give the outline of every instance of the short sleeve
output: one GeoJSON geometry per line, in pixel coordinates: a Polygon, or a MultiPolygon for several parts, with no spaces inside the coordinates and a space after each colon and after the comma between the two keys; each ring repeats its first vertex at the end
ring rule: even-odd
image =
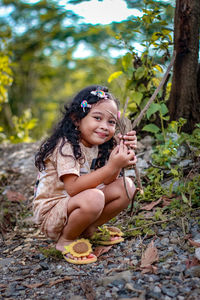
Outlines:
{"type": "Polygon", "coordinates": [[[54,152],[52,157],[57,171],[58,176],[59,180],[63,175],[70,174],[74,174],[78,176],[80,175],[80,166],[79,162],[75,159],[72,147],[67,141],[62,148],[62,149],[61,153],[59,149],[60,143],[54,152]]]}

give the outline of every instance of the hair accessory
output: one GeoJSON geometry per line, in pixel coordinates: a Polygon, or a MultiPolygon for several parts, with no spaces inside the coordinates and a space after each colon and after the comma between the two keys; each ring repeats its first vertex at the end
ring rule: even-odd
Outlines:
{"type": "Polygon", "coordinates": [[[96,89],[98,90],[92,91],[91,90],[91,94],[103,99],[104,97],[104,99],[108,99],[108,95],[106,95],[106,93],[102,90],[96,89]]]}
{"type": "Polygon", "coordinates": [[[121,116],[121,111],[118,111],[117,114],[117,119],[119,120],[121,116]]]}
{"type": "Polygon", "coordinates": [[[87,100],[83,100],[81,103],[81,107],[82,107],[84,112],[85,112],[85,108],[91,108],[91,105],[87,103],[89,102],[85,101],[87,100]]]}

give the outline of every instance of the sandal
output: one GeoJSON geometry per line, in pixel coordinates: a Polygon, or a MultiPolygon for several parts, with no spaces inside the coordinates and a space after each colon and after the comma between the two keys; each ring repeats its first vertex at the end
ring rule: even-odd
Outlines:
{"type": "Polygon", "coordinates": [[[75,264],[87,264],[92,263],[97,261],[97,257],[93,254],[92,255],[92,250],[91,243],[86,239],[79,239],[71,243],[64,247],[66,250],[62,252],[64,258],[67,262],[75,264]]]}
{"type": "Polygon", "coordinates": [[[122,239],[123,234],[121,230],[119,228],[111,226],[108,226],[104,225],[101,229],[99,226],[99,230],[96,232],[94,234],[91,239],[94,243],[102,245],[112,245],[117,244],[124,241],[123,237],[122,239]]]}

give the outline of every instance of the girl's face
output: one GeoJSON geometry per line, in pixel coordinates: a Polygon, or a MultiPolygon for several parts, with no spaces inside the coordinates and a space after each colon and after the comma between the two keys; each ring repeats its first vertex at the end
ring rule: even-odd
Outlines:
{"type": "Polygon", "coordinates": [[[79,124],[79,129],[81,133],[81,142],[87,147],[91,147],[94,145],[100,145],[106,142],[111,139],[114,135],[116,127],[117,113],[118,111],[117,106],[113,100],[105,100],[93,105],[86,117],[80,120],[79,124]]]}

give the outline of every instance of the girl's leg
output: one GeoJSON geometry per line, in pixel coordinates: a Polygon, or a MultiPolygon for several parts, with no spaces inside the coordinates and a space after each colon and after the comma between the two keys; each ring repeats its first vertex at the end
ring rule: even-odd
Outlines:
{"type": "Polygon", "coordinates": [[[67,213],[68,215],[68,219],[67,223],[62,232],[57,242],[56,247],[57,250],[64,251],[64,246],[68,244],[75,239],[80,236],[83,231],[87,228],[99,218],[104,208],[105,204],[105,198],[104,194],[101,190],[95,189],[89,189],[82,192],[75,196],[70,198],[68,205],[68,209],[67,213]]]}
{"type": "MultiPolygon", "coordinates": [[[[84,234],[89,236],[95,231],[97,227],[102,225],[104,224],[117,215],[124,209],[128,207],[129,203],[129,199],[128,199],[124,185],[123,178],[119,178],[110,184],[106,186],[105,187],[105,188],[101,190],[104,192],[105,198],[105,206],[100,216],[96,219],[94,223],[89,226],[85,231],[84,234]]],[[[131,198],[132,198],[133,195],[135,191],[135,186],[131,179],[130,178],[126,178],[126,184],[128,192],[131,198]]]]}

